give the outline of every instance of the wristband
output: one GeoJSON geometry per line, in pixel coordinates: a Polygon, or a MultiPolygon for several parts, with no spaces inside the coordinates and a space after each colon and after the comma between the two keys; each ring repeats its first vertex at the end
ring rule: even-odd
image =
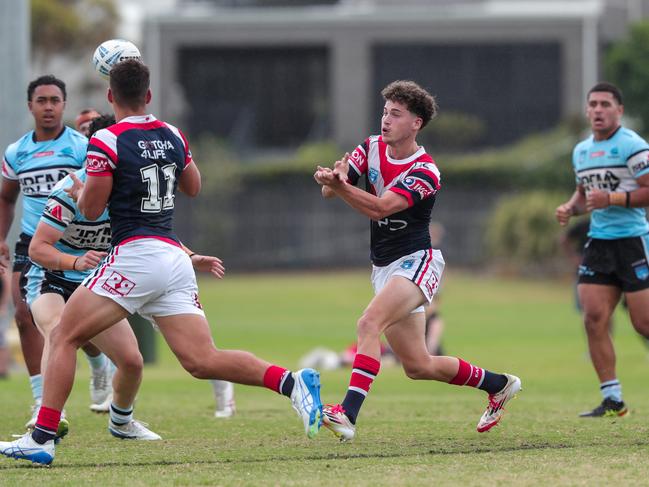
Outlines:
{"type": "Polygon", "coordinates": [[[188,254],[190,259],[197,254],[193,252],[189,254],[188,254]]]}
{"type": "Polygon", "coordinates": [[[74,261],[72,266],[72,270],[76,270],[76,264],[79,258],[80,257],[76,257],[74,261]]]}
{"type": "Polygon", "coordinates": [[[628,207],[627,202],[629,197],[624,193],[616,192],[614,193],[609,193],[608,198],[609,206],[619,206],[628,207]]]}

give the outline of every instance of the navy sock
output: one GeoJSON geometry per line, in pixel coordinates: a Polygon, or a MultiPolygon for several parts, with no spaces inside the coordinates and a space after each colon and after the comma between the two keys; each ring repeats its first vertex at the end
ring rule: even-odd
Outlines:
{"type": "Polygon", "coordinates": [[[291,372],[287,371],[281,381],[280,386],[280,390],[283,395],[290,397],[294,387],[295,381],[291,372]]]}
{"type": "Polygon", "coordinates": [[[490,394],[494,394],[501,391],[507,383],[507,377],[502,374],[497,374],[484,369],[484,378],[481,385],[480,384],[479,389],[486,391],[490,394]]]}
{"type": "Polygon", "coordinates": [[[361,408],[365,398],[365,395],[355,391],[348,389],[345,397],[341,405],[344,410],[346,415],[352,424],[355,424],[357,416],[361,408]]]}
{"type": "Polygon", "coordinates": [[[43,444],[50,440],[54,440],[56,436],[56,432],[48,431],[50,430],[41,429],[37,424],[31,435],[32,439],[37,443],[42,445],[43,444]]]}

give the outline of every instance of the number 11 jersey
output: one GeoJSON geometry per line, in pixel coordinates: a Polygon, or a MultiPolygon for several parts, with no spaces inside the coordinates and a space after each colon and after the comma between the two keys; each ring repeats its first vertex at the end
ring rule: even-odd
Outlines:
{"type": "Polygon", "coordinates": [[[108,206],[111,224],[113,246],[138,238],[152,237],[178,245],[179,241],[173,231],[173,213],[178,179],[183,171],[192,161],[192,156],[186,139],[179,129],[150,115],[128,117],[109,127],[96,132],[89,142],[86,169],[89,177],[113,176],[113,185],[108,206]]]}

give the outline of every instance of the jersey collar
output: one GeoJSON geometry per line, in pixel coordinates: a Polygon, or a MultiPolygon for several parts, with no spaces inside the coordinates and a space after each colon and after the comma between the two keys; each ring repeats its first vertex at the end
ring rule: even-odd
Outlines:
{"type": "Polygon", "coordinates": [[[127,117],[119,121],[119,123],[125,122],[137,124],[142,124],[149,123],[153,122],[157,120],[153,115],[149,114],[145,115],[136,115],[127,117]]]}

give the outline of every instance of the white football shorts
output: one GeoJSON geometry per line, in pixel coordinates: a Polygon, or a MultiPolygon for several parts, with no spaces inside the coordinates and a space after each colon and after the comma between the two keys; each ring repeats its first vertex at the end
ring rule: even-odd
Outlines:
{"type": "Polygon", "coordinates": [[[179,247],[155,238],[141,238],[114,247],[98,268],[83,281],[83,285],[98,295],[108,297],[131,313],[137,313],[154,323],[153,317],[183,314],[196,314],[205,316],[198,298],[198,290],[195,273],[188,255],[179,247]]]}
{"type": "MultiPolygon", "coordinates": [[[[441,251],[432,249],[421,250],[402,257],[383,267],[373,266],[371,280],[376,295],[382,290],[392,276],[403,276],[411,281],[420,288],[426,299],[430,303],[438,290],[445,264],[441,251]]],[[[425,312],[423,305],[413,310],[412,313],[425,312]]]]}

